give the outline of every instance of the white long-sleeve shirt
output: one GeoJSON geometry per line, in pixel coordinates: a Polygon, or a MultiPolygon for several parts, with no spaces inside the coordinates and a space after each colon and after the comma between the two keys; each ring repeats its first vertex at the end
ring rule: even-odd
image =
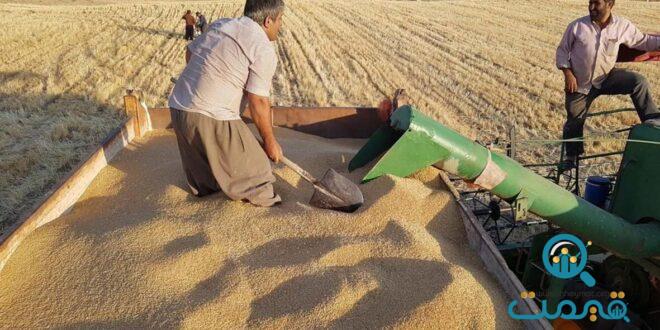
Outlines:
{"type": "Polygon", "coordinates": [[[557,49],[556,56],[556,64],[559,69],[571,68],[577,79],[579,93],[588,94],[592,87],[600,88],[602,83],[615,65],[620,45],[623,44],[631,48],[646,51],[660,50],[660,36],[647,35],[638,30],[629,20],[619,16],[612,15],[610,22],[603,29],[588,16],[580,18],[570,23],[557,49]]]}

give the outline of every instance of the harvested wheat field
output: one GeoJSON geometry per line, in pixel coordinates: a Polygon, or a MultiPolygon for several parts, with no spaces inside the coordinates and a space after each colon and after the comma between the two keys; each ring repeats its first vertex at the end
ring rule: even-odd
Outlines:
{"type": "MultiPolygon", "coordinates": [[[[285,202],[275,208],[260,208],[228,200],[222,193],[199,199],[188,194],[173,133],[159,130],[135,141],[101,172],[69,214],[41,228],[26,239],[6,265],[0,276],[0,327],[221,327],[226,328],[247,327],[303,328],[316,327],[355,328],[393,326],[398,327],[489,328],[511,329],[520,326],[506,315],[507,297],[468,246],[456,204],[433,168],[407,179],[384,177],[362,186],[366,204],[353,215],[307,207],[312,188],[288,168],[276,167],[277,189],[285,202]]],[[[276,132],[290,157],[319,177],[330,166],[341,172],[364,140],[328,140],[278,128],[276,132]]],[[[363,172],[349,174],[356,182],[363,172]]]]}
{"type": "MultiPolygon", "coordinates": [[[[277,44],[279,63],[273,88],[273,103],[281,105],[320,105],[373,106],[396,88],[406,88],[421,110],[471,138],[485,141],[505,136],[511,126],[515,126],[521,139],[559,138],[564,117],[562,76],[554,66],[554,52],[566,25],[574,19],[587,14],[585,0],[528,0],[382,1],[336,0],[328,1],[288,0],[282,33],[277,44]]],[[[103,0],[38,0],[20,1],[2,0],[0,26],[0,170],[0,229],[26,212],[43,193],[69,171],[113,128],[119,125],[122,97],[128,87],[140,90],[148,107],[164,106],[171,84],[168,79],[182,71],[185,44],[180,17],[185,9],[200,10],[211,20],[239,15],[244,1],[208,1],[204,2],[103,0]]],[[[628,17],[643,31],[659,31],[658,18],[660,2],[620,1],[616,4],[615,13],[628,17]]],[[[546,145],[526,144],[517,147],[523,160],[541,162],[556,161],[556,149],[546,145]]],[[[619,114],[608,118],[589,120],[587,134],[634,123],[638,120],[634,114],[619,114]]],[[[660,66],[648,64],[623,65],[644,74],[652,84],[653,95],[660,99],[660,66]]],[[[593,111],[631,107],[627,97],[603,97],[594,102],[593,111]]],[[[594,142],[601,147],[616,143],[594,142]]]]}

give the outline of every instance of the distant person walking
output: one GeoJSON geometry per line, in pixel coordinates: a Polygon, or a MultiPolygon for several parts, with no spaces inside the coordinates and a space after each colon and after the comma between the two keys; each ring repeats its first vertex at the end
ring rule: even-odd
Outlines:
{"type": "Polygon", "coordinates": [[[196,23],[196,19],[195,18],[192,14],[191,10],[187,10],[186,14],[181,18],[186,21],[185,22],[185,39],[187,40],[191,40],[191,42],[194,38],[194,32],[196,23]]]}
{"type": "Polygon", "coordinates": [[[201,34],[207,31],[207,20],[205,16],[201,13],[200,12],[196,12],[197,19],[197,23],[196,25],[200,35],[201,34]]]}

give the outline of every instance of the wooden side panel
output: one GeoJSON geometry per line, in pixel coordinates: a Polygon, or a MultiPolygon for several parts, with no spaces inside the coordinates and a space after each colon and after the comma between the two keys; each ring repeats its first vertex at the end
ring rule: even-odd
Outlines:
{"type": "Polygon", "coordinates": [[[82,164],[43,198],[42,202],[36,207],[26,214],[23,220],[19,221],[6,230],[0,237],[0,271],[2,269],[11,255],[25,238],[36,229],[54,220],[64,213],[73,206],[96,176],[108,163],[118,153],[134,139],[136,133],[137,121],[134,117],[127,120],[122,126],[111,133],[97,150],[82,164]]]}
{"type": "Polygon", "coordinates": [[[171,123],[170,108],[149,108],[148,111],[151,123],[151,128],[155,130],[158,129],[167,129],[172,128],[171,123]]]}
{"type": "MultiPolygon", "coordinates": [[[[449,188],[454,196],[459,206],[469,242],[471,248],[477,252],[489,273],[494,276],[508,295],[510,299],[518,299],[520,293],[526,290],[520,281],[508,267],[504,259],[490,237],[485,231],[474,214],[460,199],[460,195],[444,172],[441,172],[442,179],[449,188]]],[[[522,314],[537,314],[541,312],[536,304],[526,299],[523,303],[518,305],[518,312],[522,314]]],[[[552,329],[551,323],[544,319],[536,320],[522,321],[527,329],[552,329]]]]}
{"type": "Polygon", "coordinates": [[[142,100],[139,104],[139,111],[140,117],[138,118],[140,125],[141,129],[140,132],[140,136],[144,136],[145,134],[153,129],[148,107],[147,106],[142,100]]]}
{"type": "Polygon", "coordinates": [[[144,106],[136,95],[132,94],[132,91],[129,91],[129,94],[124,96],[124,102],[125,112],[128,118],[136,117],[135,130],[135,136],[142,136],[151,129],[149,114],[148,110],[144,106]]]}
{"type": "Polygon", "coordinates": [[[134,126],[134,134],[140,137],[140,128],[139,111],[140,107],[138,98],[129,91],[129,94],[124,96],[124,105],[125,113],[128,118],[138,118],[138,119],[134,126]]]}
{"type": "MultiPolygon", "coordinates": [[[[378,118],[376,108],[328,107],[309,108],[301,107],[273,107],[273,124],[277,126],[289,128],[302,132],[328,138],[368,138],[383,124],[378,118]]],[[[171,124],[169,109],[164,108],[149,109],[149,115],[153,129],[159,129],[170,128],[171,124]]],[[[244,112],[244,118],[250,122],[250,117],[249,112],[244,112]]]]}

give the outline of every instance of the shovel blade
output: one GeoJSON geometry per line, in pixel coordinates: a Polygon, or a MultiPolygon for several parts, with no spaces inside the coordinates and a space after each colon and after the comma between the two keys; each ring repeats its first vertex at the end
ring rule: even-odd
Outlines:
{"type": "Polygon", "coordinates": [[[358,186],[347,178],[341,175],[332,169],[329,169],[320,181],[316,184],[314,193],[310,201],[310,205],[320,208],[329,209],[344,212],[351,213],[357,210],[364,202],[364,197],[358,186]]]}

